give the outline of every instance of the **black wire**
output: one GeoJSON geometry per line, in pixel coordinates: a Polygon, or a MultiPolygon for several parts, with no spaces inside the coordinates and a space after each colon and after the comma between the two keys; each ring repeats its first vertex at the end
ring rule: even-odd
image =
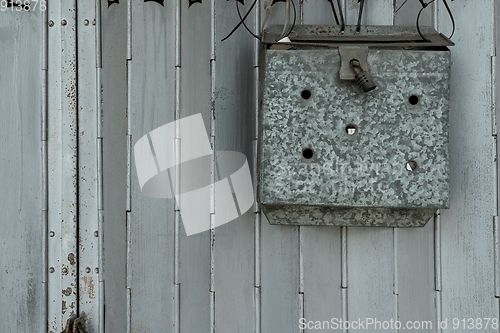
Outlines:
{"type": "Polygon", "coordinates": [[[294,14],[294,20],[292,26],[290,30],[283,38],[284,38],[288,37],[293,30],[295,26],[296,22],[297,13],[296,12],[296,8],[293,0],[291,0],[292,6],[293,6],[294,14]]]}
{"type": "Polygon", "coordinates": [[[333,2],[333,0],[328,0],[331,6],[335,20],[337,25],[341,25],[340,24],[335,8],[333,2]]]}
{"type": "Polygon", "coordinates": [[[341,4],[341,0],[337,0],[337,2],[339,10],[339,15],[341,19],[341,32],[344,32],[345,30],[345,22],[343,13],[341,4]]]}
{"type": "Polygon", "coordinates": [[[364,4],[364,0],[360,0],[360,7],[358,21],[356,31],[357,32],[359,33],[360,31],[361,22],[363,10],[364,4]]]}
{"type": "MultiPolygon", "coordinates": [[[[455,21],[451,10],[446,0],[443,0],[443,1],[448,12],[450,16],[452,22],[453,28],[452,33],[449,38],[450,40],[454,34],[455,30],[455,21]]],[[[450,0],[452,1],[454,0],[450,0]]]]}
{"type": "MultiPolygon", "coordinates": [[[[250,30],[244,21],[243,22],[243,24],[247,31],[254,37],[259,40],[261,40],[261,37],[258,36],[250,30]]],[[[241,21],[243,19],[240,12],[239,7],[238,5],[239,1],[235,1],[238,14],[238,15],[241,21]]]]}
{"type": "Polygon", "coordinates": [[[422,8],[421,8],[417,17],[417,23],[416,21],[417,29],[417,30],[421,38],[426,42],[432,42],[425,37],[424,37],[420,29],[419,22],[420,16],[423,10],[429,5],[435,1],[436,0],[433,0],[428,3],[424,3],[423,0],[420,0],[420,1],[422,4],[422,8]]]}
{"type": "Polygon", "coordinates": [[[226,37],[221,40],[221,41],[225,41],[227,39],[243,24],[245,19],[246,19],[253,9],[255,5],[257,2],[257,0],[254,0],[250,8],[245,15],[240,21],[226,37]]]}

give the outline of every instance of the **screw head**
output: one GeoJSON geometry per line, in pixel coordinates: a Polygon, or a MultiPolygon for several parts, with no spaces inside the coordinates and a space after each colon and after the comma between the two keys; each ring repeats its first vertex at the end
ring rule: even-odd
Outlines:
{"type": "Polygon", "coordinates": [[[84,25],[87,26],[89,25],[89,20],[87,19],[84,20],[84,25]]]}
{"type": "Polygon", "coordinates": [[[406,167],[407,171],[413,172],[417,170],[418,166],[417,162],[416,162],[412,160],[411,160],[406,163],[406,167]]]}
{"type": "Polygon", "coordinates": [[[62,268],[62,273],[65,274],[69,273],[68,272],[68,269],[65,267],[62,268]]]}
{"type": "Polygon", "coordinates": [[[95,273],[99,273],[99,268],[95,268],[95,273]]]}
{"type": "Polygon", "coordinates": [[[88,266],[85,270],[85,271],[87,274],[91,272],[90,266],[89,268],[88,266]]]}
{"type": "Polygon", "coordinates": [[[50,267],[49,270],[50,273],[54,273],[55,270],[54,267],[50,267]]]}
{"type": "Polygon", "coordinates": [[[67,25],[67,22],[64,18],[61,22],[62,25],[65,26],[67,25]]]}
{"type": "Polygon", "coordinates": [[[53,27],[54,25],[54,21],[52,20],[51,19],[48,23],[49,27],[53,27]]]}
{"type": "Polygon", "coordinates": [[[98,233],[99,235],[98,231],[95,231],[94,234],[95,237],[98,237],[98,233]]]}
{"type": "Polygon", "coordinates": [[[50,237],[54,237],[55,236],[55,232],[54,231],[50,231],[49,234],[50,237]]]}

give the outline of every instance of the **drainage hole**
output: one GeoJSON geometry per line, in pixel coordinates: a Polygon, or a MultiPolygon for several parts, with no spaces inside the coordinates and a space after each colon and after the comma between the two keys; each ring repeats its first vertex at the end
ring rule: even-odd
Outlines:
{"type": "Polygon", "coordinates": [[[312,95],[311,92],[312,91],[307,90],[303,90],[301,93],[301,97],[305,100],[306,100],[310,99],[312,95]]]}
{"type": "Polygon", "coordinates": [[[413,95],[409,97],[409,103],[412,105],[417,105],[419,102],[419,97],[415,95],[413,95]]]}
{"type": "Polygon", "coordinates": [[[347,134],[352,136],[353,135],[357,133],[357,126],[352,124],[350,124],[346,126],[345,130],[347,134]]]}
{"type": "Polygon", "coordinates": [[[418,166],[416,162],[414,161],[408,161],[406,165],[406,169],[411,172],[413,172],[417,170],[418,166]]]}
{"type": "Polygon", "coordinates": [[[314,155],[314,154],[313,150],[309,148],[305,148],[302,152],[303,157],[306,159],[311,159],[314,155]]]}

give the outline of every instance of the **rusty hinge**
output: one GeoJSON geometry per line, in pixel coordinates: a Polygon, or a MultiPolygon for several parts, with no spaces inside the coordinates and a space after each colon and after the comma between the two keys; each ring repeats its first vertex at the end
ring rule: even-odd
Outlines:
{"type": "Polygon", "coordinates": [[[60,333],[86,333],[85,326],[85,313],[81,313],[83,314],[79,317],[75,314],[71,316],[68,320],[64,330],[60,333]]]}

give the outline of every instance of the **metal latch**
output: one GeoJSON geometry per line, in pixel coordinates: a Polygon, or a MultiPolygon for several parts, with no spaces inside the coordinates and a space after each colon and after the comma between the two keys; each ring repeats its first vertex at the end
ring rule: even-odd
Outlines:
{"type": "Polygon", "coordinates": [[[353,81],[355,80],[358,85],[364,92],[368,92],[376,88],[376,84],[374,83],[368,70],[368,64],[367,60],[368,56],[368,47],[358,46],[341,46],[339,50],[341,61],[341,65],[339,73],[341,80],[348,80],[353,81]]]}
{"type": "Polygon", "coordinates": [[[78,318],[76,314],[73,314],[68,320],[64,330],[60,333],[87,333],[84,327],[85,325],[85,313],[84,313],[79,317],[78,318]]]}

